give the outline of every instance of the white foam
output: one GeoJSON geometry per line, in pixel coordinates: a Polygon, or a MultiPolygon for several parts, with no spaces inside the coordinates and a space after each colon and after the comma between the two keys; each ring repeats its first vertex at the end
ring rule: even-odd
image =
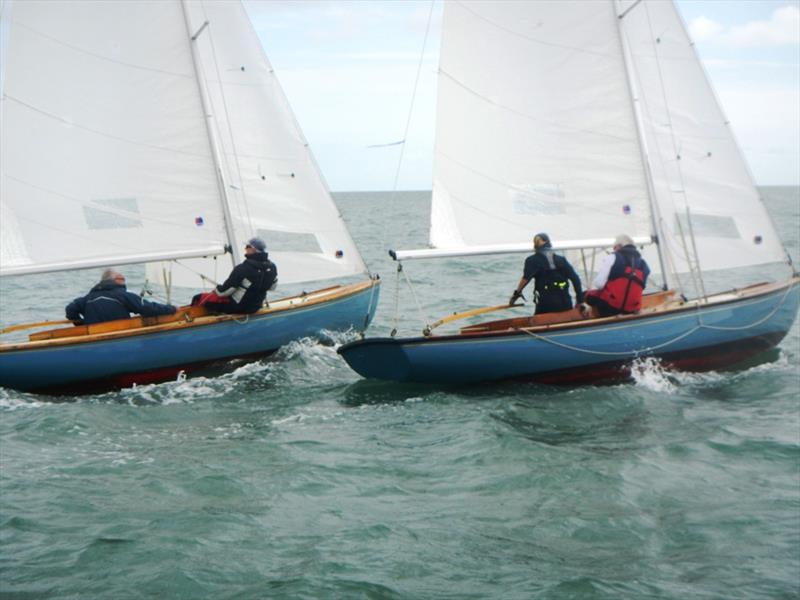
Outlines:
{"type": "Polygon", "coordinates": [[[631,365],[631,375],[637,385],[645,388],[651,391],[663,393],[674,393],[677,389],[671,378],[673,374],[664,367],[659,359],[652,357],[636,359],[631,365]]]}
{"type": "Polygon", "coordinates": [[[43,402],[37,399],[32,395],[4,388],[0,388],[0,409],[9,410],[14,410],[45,407],[52,406],[52,403],[43,402]]]}

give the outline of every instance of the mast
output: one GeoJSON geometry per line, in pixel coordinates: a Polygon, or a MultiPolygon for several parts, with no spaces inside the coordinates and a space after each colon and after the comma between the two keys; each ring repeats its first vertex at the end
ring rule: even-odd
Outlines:
{"type": "Polygon", "coordinates": [[[623,29],[622,22],[626,15],[644,0],[637,0],[623,12],[619,12],[619,0],[612,0],[612,6],[617,24],[627,83],[636,126],[637,136],[648,191],[651,221],[665,289],[669,289],[669,281],[662,243],[664,238],[655,192],[646,143],[644,136],[642,115],[635,85],[632,75],[632,68],[630,52],[623,29]]]}
{"type": "Polygon", "coordinates": [[[196,44],[198,38],[210,23],[206,20],[197,31],[192,33],[190,19],[186,0],[181,0],[181,5],[188,34],[196,79],[201,99],[211,152],[216,170],[216,177],[220,194],[220,200],[230,251],[232,266],[236,267],[236,259],[233,251],[238,248],[227,191],[227,187],[221,165],[219,146],[210,121],[213,117],[204,78],[200,76],[202,72],[199,54],[196,44]]]}

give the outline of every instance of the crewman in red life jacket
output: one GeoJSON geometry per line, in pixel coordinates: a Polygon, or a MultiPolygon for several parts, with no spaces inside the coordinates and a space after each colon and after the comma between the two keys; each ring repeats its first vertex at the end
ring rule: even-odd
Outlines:
{"type": "Polygon", "coordinates": [[[641,308],[642,296],[650,270],[647,264],[636,249],[632,240],[628,235],[622,234],[615,239],[612,254],[607,255],[600,264],[597,275],[592,283],[593,288],[585,293],[585,302],[596,309],[598,314],[602,317],[620,314],[629,314],[638,312],[641,308]]]}

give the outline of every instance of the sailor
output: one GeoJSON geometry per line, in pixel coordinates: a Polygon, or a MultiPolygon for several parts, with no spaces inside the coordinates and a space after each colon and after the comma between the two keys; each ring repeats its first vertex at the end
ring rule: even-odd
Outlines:
{"type": "Polygon", "coordinates": [[[522,291],[531,279],[535,279],[534,298],[536,305],[535,314],[566,311],[571,309],[573,305],[569,292],[569,282],[572,282],[577,302],[582,303],[583,295],[580,279],[571,265],[563,256],[554,253],[549,236],[545,233],[537,233],[533,239],[535,253],[525,259],[523,276],[520,280],[509,301],[509,305],[513,305],[518,298],[522,297],[522,291]]]}
{"type": "Polygon", "coordinates": [[[144,300],[139,296],[126,290],[126,280],[124,275],[112,269],[107,269],[102,273],[100,282],[94,286],[86,296],[76,298],[66,306],[66,318],[72,320],[77,324],[90,324],[129,318],[131,313],[147,316],[174,314],[176,310],[175,306],[157,303],[144,300]]]}
{"type": "Polygon", "coordinates": [[[643,293],[650,270],[647,264],[635,247],[632,239],[627,234],[620,234],[615,240],[612,253],[606,256],[598,267],[598,272],[592,283],[594,287],[585,294],[585,302],[596,309],[599,316],[607,316],[636,313],[640,310],[643,293]]]}
{"type": "Polygon", "coordinates": [[[227,313],[254,313],[262,308],[268,290],[276,289],[277,281],[277,266],[269,260],[264,241],[259,238],[255,237],[250,239],[245,247],[245,261],[236,266],[226,280],[215,288],[210,294],[198,294],[192,299],[192,304],[201,304],[213,311],[227,313]]]}

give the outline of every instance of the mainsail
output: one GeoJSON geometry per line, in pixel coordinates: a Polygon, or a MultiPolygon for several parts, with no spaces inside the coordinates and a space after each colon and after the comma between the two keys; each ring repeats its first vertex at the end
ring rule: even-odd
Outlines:
{"type": "Polygon", "coordinates": [[[182,9],[179,2],[66,2],[50,1],[4,3],[2,17],[3,44],[0,170],[0,196],[2,202],[0,274],[54,271],[182,256],[222,253],[226,239],[218,186],[182,9]]]}
{"type": "MultiPolygon", "coordinates": [[[[284,283],[335,278],[365,273],[365,266],[324,183],[308,147],[240,2],[220,1],[67,1],[6,2],[2,12],[2,151],[0,158],[2,205],[0,274],[13,274],[176,259],[189,268],[174,270],[171,283],[199,288],[203,282],[197,273],[219,280],[231,269],[231,259],[208,259],[230,247],[238,263],[244,242],[254,234],[265,239],[284,283]]],[[[149,265],[148,276],[161,282],[161,266],[149,265]]]]}
{"type": "MultiPolygon", "coordinates": [[[[205,0],[187,3],[193,32],[199,31],[197,42],[210,101],[211,121],[220,146],[221,160],[237,245],[233,255],[241,256],[243,243],[255,234],[266,241],[271,257],[278,265],[281,284],[343,277],[364,273],[366,268],[328,191],[306,141],[242,5],[224,0],[205,0]]],[[[213,261],[183,261],[172,270],[172,284],[196,287],[202,283],[196,274],[201,273],[213,280],[224,278],[231,265],[226,260],[217,268],[213,261]]],[[[152,279],[160,278],[159,267],[147,271],[152,279]]]]}
{"type": "Polygon", "coordinates": [[[633,236],[650,235],[647,188],[619,39],[616,13],[608,3],[600,2],[446,2],[444,8],[434,166],[431,244],[437,247],[529,242],[536,231],[547,231],[555,239],[612,238],[623,229],[633,236]]]}
{"type": "MultiPolygon", "coordinates": [[[[545,0],[526,2],[489,0],[445,3],[440,64],[430,241],[435,248],[465,248],[528,242],[536,231],[547,231],[554,240],[580,241],[614,237],[622,231],[637,238],[657,238],[666,270],[673,273],[746,266],[785,261],[784,251],[673,3],[632,0],[617,1],[545,0]]],[[[650,250],[650,265],[659,271],[660,260],[650,250]]]]}

